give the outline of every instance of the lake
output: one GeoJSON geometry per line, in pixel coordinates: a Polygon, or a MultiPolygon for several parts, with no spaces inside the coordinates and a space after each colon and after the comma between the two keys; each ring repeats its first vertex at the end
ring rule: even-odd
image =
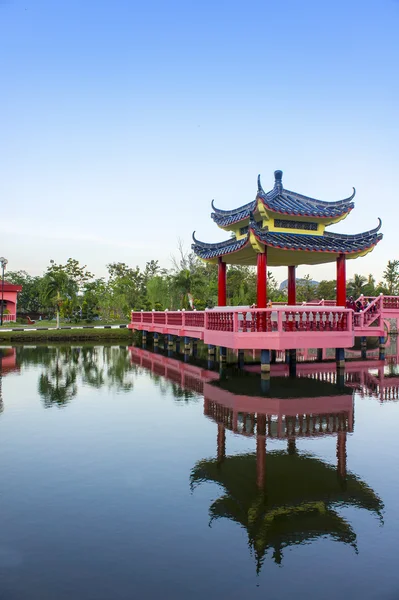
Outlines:
{"type": "Polygon", "coordinates": [[[223,370],[191,356],[185,364],[180,356],[123,346],[68,345],[3,347],[1,353],[0,471],[1,475],[0,600],[87,600],[264,598],[329,599],[341,598],[392,599],[399,598],[399,572],[396,553],[399,536],[399,422],[397,344],[391,340],[384,365],[372,351],[365,362],[354,351],[342,377],[336,377],[334,363],[297,362],[297,378],[288,377],[287,367],[282,361],[272,366],[271,379],[262,380],[255,364],[242,371],[231,364],[223,370]]]}

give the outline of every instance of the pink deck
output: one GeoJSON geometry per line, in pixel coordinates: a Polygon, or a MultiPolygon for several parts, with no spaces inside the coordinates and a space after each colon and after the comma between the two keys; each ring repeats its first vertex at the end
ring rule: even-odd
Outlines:
{"type": "Polygon", "coordinates": [[[286,306],[278,305],[268,309],[219,308],[202,311],[170,311],[132,312],[130,329],[145,331],[199,339],[208,344],[236,349],[255,349],[286,350],[292,348],[352,348],[355,336],[383,336],[390,327],[390,319],[399,320],[399,298],[381,295],[375,298],[368,298],[369,305],[361,312],[355,313],[350,309],[328,305],[323,300],[317,305],[286,306]]]}

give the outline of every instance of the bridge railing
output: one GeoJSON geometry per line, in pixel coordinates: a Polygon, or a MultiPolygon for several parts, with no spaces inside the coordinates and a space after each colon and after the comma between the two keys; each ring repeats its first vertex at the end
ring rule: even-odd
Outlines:
{"type": "Polygon", "coordinates": [[[205,311],[142,311],[138,312],[132,311],[131,316],[131,323],[133,324],[148,325],[153,327],[158,326],[188,328],[204,328],[205,320],[205,311]]]}
{"type": "Polygon", "coordinates": [[[381,294],[378,296],[368,296],[362,295],[357,298],[356,302],[359,301],[363,303],[368,303],[368,302],[372,303],[375,299],[381,298],[382,300],[381,308],[390,310],[399,310],[399,296],[396,296],[381,294]]]}
{"type": "Polygon", "coordinates": [[[284,332],[309,332],[352,331],[352,310],[340,307],[312,307],[308,305],[295,307],[278,306],[267,309],[246,309],[221,311],[205,311],[206,317],[205,330],[222,331],[243,333],[284,332]]]}
{"type": "Polygon", "coordinates": [[[381,323],[381,314],[383,307],[384,296],[381,295],[377,297],[363,297],[364,302],[368,303],[365,309],[359,312],[355,312],[353,316],[354,328],[363,328],[373,326],[379,326],[381,323]]]}
{"type": "Polygon", "coordinates": [[[164,311],[132,312],[131,323],[135,325],[154,327],[158,326],[176,328],[205,329],[203,330],[237,333],[294,332],[293,331],[305,332],[352,331],[352,310],[339,307],[322,307],[305,305],[296,307],[278,306],[265,309],[244,308],[223,310],[219,306],[218,310],[192,311],[164,311]]]}

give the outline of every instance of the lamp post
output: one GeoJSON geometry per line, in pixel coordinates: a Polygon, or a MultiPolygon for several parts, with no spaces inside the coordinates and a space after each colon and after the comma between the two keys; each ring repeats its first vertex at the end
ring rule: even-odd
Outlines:
{"type": "Polygon", "coordinates": [[[4,303],[4,272],[8,261],[5,257],[0,257],[0,263],[2,270],[2,279],[1,300],[1,305],[0,322],[0,326],[4,325],[3,324],[4,303]]]}

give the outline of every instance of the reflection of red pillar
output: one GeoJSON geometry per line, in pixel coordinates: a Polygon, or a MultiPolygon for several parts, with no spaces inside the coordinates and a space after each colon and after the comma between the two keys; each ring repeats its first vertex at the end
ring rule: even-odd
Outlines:
{"type": "Polygon", "coordinates": [[[265,484],[266,466],[266,436],[258,434],[256,440],[256,457],[257,479],[257,485],[259,489],[263,489],[265,484]]]}
{"type": "Polygon", "coordinates": [[[219,257],[218,262],[218,306],[226,306],[226,263],[223,262],[221,257],[219,257]]]}
{"type": "Polygon", "coordinates": [[[225,458],[226,451],[225,446],[226,448],[226,439],[225,428],[222,424],[218,424],[217,443],[217,461],[222,463],[225,458]]]}
{"type": "Polygon", "coordinates": [[[342,479],[346,479],[347,471],[347,460],[346,445],[347,435],[346,431],[339,431],[337,439],[337,466],[338,474],[342,479]]]}
{"type": "Polygon", "coordinates": [[[259,489],[263,489],[265,485],[266,467],[266,415],[262,414],[257,414],[257,428],[256,449],[256,453],[257,481],[257,485],[259,489]]]}
{"type": "Polygon", "coordinates": [[[336,293],[336,302],[337,306],[346,306],[346,268],[345,255],[341,253],[337,258],[337,265],[336,278],[337,282],[336,293]]]}
{"type": "Polygon", "coordinates": [[[294,437],[289,437],[288,440],[287,447],[287,451],[289,455],[294,455],[297,453],[296,442],[296,438],[294,437]]]}
{"type": "Polygon", "coordinates": [[[288,267],[288,305],[296,305],[296,268],[294,265],[288,267]]]}
{"type": "Polygon", "coordinates": [[[257,257],[257,308],[266,308],[267,300],[267,249],[266,246],[264,252],[258,254],[257,257]]]}
{"type": "Polygon", "coordinates": [[[382,403],[384,400],[384,367],[380,367],[378,370],[379,389],[380,393],[380,399],[382,403]]]}

